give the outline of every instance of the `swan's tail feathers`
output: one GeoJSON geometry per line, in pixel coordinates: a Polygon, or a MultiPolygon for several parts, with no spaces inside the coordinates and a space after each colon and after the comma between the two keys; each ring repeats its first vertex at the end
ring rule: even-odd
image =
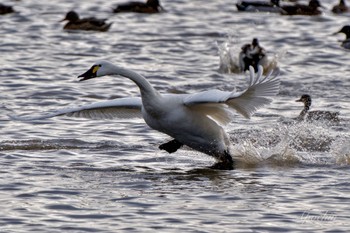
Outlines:
{"type": "Polygon", "coordinates": [[[141,112],[142,104],[140,97],[132,97],[130,98],[123,98],[106,101],[96,103],[79,107],[73,108],[67,108],[59,110],[49,113],[37,116],[10,116],[10,119],[18,121],[32,121],[41,120],[58,116],[64,115],[70,117],[76,117],[94,119],[111,119],[120,118],[124,119],[137,118],[141,118],[142,116],[141,112]]]}
{"type": "Polygon", "coordinates": [[[280,86],[280,82],[278,78],[279,72],[279,68],[269,72],[264,78],[263,75],[263,67],[259,66],[257,74],[254,73],[254,69],[250,66],[250,84],[248,88],[244,91],[236,93],[232,93],[226,102],[228,106],[232,107],[239,113],[243,115],[244,117],[249,118],[260,108],[272,102],[272,100],[266,97],[272,97],[278,94],[280,86]]]}

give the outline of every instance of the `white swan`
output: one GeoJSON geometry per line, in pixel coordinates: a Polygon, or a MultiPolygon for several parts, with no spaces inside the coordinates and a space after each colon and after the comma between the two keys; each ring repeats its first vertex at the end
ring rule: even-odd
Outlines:
{"type": "Polygon", "coordinates": [[[228,92],[217,90],[211,90],[193,94],[161,94],[151,86],[144,76],[106,61],[101,61],[96,63],[86,72],[78,77],[82,81],[106,75],[119,75],[131,79],[139,88],[141,93],[141,97],[122,98],[93,104],[75,108],[63,109],[55,112],[40,116],[27,118],[17,117],[16,120],[38,120],[61,115],[98,119],[109,118],[120,118],[141,117],[141,114],[146,123],[152,128],[170,136],[175,139],[158,147],[171,153],[179,149],[182,145],[186,145],[196,150],[207,154],[219,160],[212,168],[225,169],[233,169],[233,160],[230,154],[230,142],[229,137],[222,127],[230,122],[234,115],[234,109],[248,119],[259,108],[271,102],[267,97],[276,95],[279,90],[278,72],[274,72],[273,77],[271,71],[264,79],[262,76],[263,71],[261,66],[256,75],[253,68],[250,66],[250,82],[249,86],[245,91],[239,92],[228,92]]]}

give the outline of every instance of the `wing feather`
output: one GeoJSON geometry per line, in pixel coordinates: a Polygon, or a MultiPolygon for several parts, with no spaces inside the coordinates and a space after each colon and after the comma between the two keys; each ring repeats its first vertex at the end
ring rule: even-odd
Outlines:
{"type": "Polygon", "coordinates": [[[103,119],[126,118],[140,118],[143,116],[141,114],[142,102],[140,97],[132,97],[130,98],[123,98],[99,102],[83,106],[72,108],[66,108],[62,109],[49,113],[37,116],[10,116],[13,120],[26,121],[39,120],[65,115],[65,116],[95,119],[103,119]]]}
{"type": "MultiPolygon", "coordinates": [[[[214,108],[212,107],[208,108],[215,103],[219,103],[224,104],[235,110],[246,118],[250,118],[258,109],[267,104],[271,103],[271,99],[265,97],[271,97],[277,95],[279,91],[280,82],[278,78],[279,70],[277,69],[268,73],[264,79],[263,76],[263,68],[259,66],[257,74],[255,74],[254,69],[250,66],[250,79],[248,88],[244,91],[240,92],[229,92],[217,90],[212,90],[190,95],[184,98],[184,104],[189,107],[198,109],[202,108],[203,113],[205,113],[206,105],[208,105],[207,115],[211,117],[215,115],[213,112],[208,110],[214,108]],[[200,108],[196,105],[201,105],[200,108]]],[[[227,110],[221,107],[217,107],[218,111],[221,111],[220,115],[225,115],[226,118],[231,117],[227,110]]],[[[226,119],[221,122],[225,123],[229,121],[226,119]]]]}

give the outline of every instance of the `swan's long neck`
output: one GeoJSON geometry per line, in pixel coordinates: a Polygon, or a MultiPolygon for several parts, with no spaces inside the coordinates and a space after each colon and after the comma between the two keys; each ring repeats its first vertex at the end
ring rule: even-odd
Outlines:
{"type": "Polygon", "coordinates": [[[139,87],[141,94],[142,98],[143,96],[147,96],[147,98],[156,97],[160,96],[156,89],[154,89],[152,85],[149,83],[145,77],[131,70],[121,67],[114,66],[114,74],[120,75],[130,79],[131,80],[139,87]]]}

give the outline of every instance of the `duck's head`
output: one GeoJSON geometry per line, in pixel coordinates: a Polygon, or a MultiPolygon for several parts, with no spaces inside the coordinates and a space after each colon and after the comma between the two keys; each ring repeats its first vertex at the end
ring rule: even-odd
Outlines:
{"type": "Polygon", "coordinates": [[[315,9],[319,7],[322,7],[323,9],[323,7],[318,0],[310,0],[309,5],[310,8],[314,8],[315,9]]]}
{"type": "Polygon", "coordinates": [[[160,5],[159,0],[147,0],[146,4],[149,6],[156,8],[158,8],[160,5]]]}
{"type": "Polygon", "coordinates": [[[343,26],[340,31],[339,31],[334,34],[343,33],[348,37],[346,38],[350,37],[350,25],[345,25],[347,26],[343,26]]]}
{"type": "Polygon", "coordinates": [[[84,81],[90,79],[107,75],[110,75],[115,74],[115,66],[111,63],[107,61],[98,61],[88,70],[84,73],[78,76],[78,78],[82,78],[78,81],[84,81]]]}
{"type": "Polygon", "coordinates": [[[253,47],[255,47],[259,45],[259,42],[257,38],[253,38],[252,43],[253,47]]]}
{"type": "Polygon", "coordinates": [[[309,107],[310,105],[311,107],[311,96],[307,94],[303,94],[300,99],[296,100],[296,102],[300,102],[304,103],[304,105],[309,107]]]}
{"type": "Polygon", "coordinates": [[[60,21],[64,21],[66,20],[70,22],[75,22],[79,20],[79,15],[74,11],[69,11],[66,15],[64,19],[60,21]]]}

